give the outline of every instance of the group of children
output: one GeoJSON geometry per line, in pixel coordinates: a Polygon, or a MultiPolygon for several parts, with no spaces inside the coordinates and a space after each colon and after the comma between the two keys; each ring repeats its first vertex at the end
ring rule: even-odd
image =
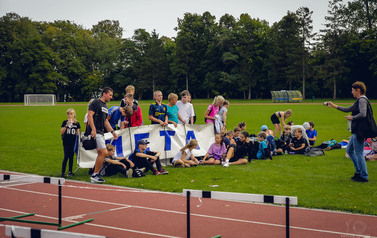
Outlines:
{"type": "MultiPolygon", "coordinates": [[[[277,155],[285,153],[303,153],[309,143],[314,144],[317,135],[312,122],[306,133],[298,126],[293,126],[285,125],[285,120],[292,114],[291,110],[276,112],[271,116],[271,120],[275,126],[275,133],[280,133],[280,138],[275,140],[273,130],[268,130],[267,126],[262,126],[261,131],[258,135],[250,135],[246,130],[246,123],[242,122],[232,131],[226,131],[226,121],[229,102],[221,96],[216,96],[205,112],[204,117],[205,123],[213,123],[215,131],[215,141],[201,160],[196,159],[192,152],[199,144],[196,140],[189,141],[187,145],[182,148],[172,160],[172,165],[178,167],[189,167],[201,164],[223,164],[226,168],[231,164],[245,164],[252,159],[262,159],[267,158],[272,159],[272,155],[277,155]],[[280,118],[284,128],[284,133],[281,133],[280,118]]],[[[163,96],[161,91],[155,91],[153,95],[156,101],[149,106],[149,118],[152,124],[158,124],[165,126],[172,123],[176,128],[178,124],[194,124],[196,119],[195,112],[191,100],[191,96],[188,90],[183,90],[180,95],[182,100],[178,101],[178,95],[172,92],[168,96],[168,105],[162,103],[163,96]]],[[[154,154],[142,149],[150,142],[140,140],[133,154],[128,159],[114,157],[114,150],[111,145],[107,145],[108,155],[104,163],[105,167],[102,173],[113,174],[107,171],[118,171],[128,177],[133,175],[137,177],[143,173],[137,170],[144,167],[145,171],[151,170],[155,175],[168,173],[161,166],[159,159],[159,151],[154,154]],[[158,168],[154,169],[153,164],[158,168]],[[134,166],[136,170],[132,171],[134,166]]],[[[108,120],[113,130],[143,125],[142,113],[137,101],[134,97],[135,89],[131,84],[126,89],[126,93],[119,106],[114,106],[109,109],[108,120]]],[[[80,125],[76,118],[75,112],[72,108],[67,110],[68,119],[62,123],[61,129],[64,151],[64,157],[62,165],[61,177],[65,176],[66,165],[69,160],[69,168],[68,177],[73,175],[72,167],[73,163],[74,145],[80,132],[80,125]]],[[[85,114],[84,126],[88,125],[85,114]]]]}
{"type": "MultiPolygon", "coordinates": [[[[193,106],[190,102],[191,96],[188,90],[181,91],[181,100],[178,102],[178,95],[174,93],[170,93],[168,97],[169,103],[166,105],[162,103],[163,96],[160,90],[154,92],[154,96],[155,102],[150,105],[149,112],[149,118],[152,124],[158,124],[165,126],[170,123],[177,127],[177,124],[194,124],[196,118],[193,106]]],[[[113,130],[123,129],[129,127],[133,127],[143,125],[142,111],[138,104],[138,100],[134,99],[135,87],[130,85],[125,88],[126,93],[121,101],[120,106],[114,106],[108,109],[107,119],[113,130]]],[[[80,125],[76,118],[75,110],[71,108],[66,111],[68,119],[63,121],[61,128],[61,134],[63,142],[64,153],[64,157],[62,165],[61,177],[65,177],[66,166],[67,162],[69,163],[68,176],[74,176],[72,169],[73,165],[74,148],[80,134],[80,125]]],[[[161,166],[159,159],[159,155],[150,155],[146,153],[148,162],[143,161],[143,168],[147,168],[147,171],[152,170],[154,174],[168,174],[161,166]],[[150,165],[154,163],[158,166],[155,172],[150,165]]],[[[105,164],[111,164],[111,166],[106,166],[112,169],[115,167],[122,169],[122,165],[118,163],[115,165],[111,162],[113,157],[107,144],[107,149],[108,153],[107,157],[109,162],[105,161],[105,164]]],[[[136,159],[140,156],[140,152],[136,151],[141,149],[136,147],[134,154],[136,159]]],[[[85,128],[88,124],[87,113],[84,118],[85,128]]],[[[133,166],[126,165],[127,171],[133,166]]],[[[95,99],[90,99],[89,106],[95,99]]],[[[123,159],[114,159],[121,161],[123,159]]],[[[143,147],[142,141],[140,146],[143,147]]],[[[136,176],[135,172],[131,172],[136,176]]],[[[142,159],[145,156],[141,155],[142,159]]]]}

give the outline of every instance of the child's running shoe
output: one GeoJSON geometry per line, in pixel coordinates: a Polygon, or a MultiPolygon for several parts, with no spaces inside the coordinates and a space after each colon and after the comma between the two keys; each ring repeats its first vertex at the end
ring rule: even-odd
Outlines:
{"type": "Polygon", "coordinates": [[[131,168],[130,167],[126,173],[126,177],[128,178],[131,178],[133,174],[133,169],[131,168]]]}
{"type": "Polygon", "coordinates": [[[169,172],[163,169],[160,171],[159,170],[160,174],[164,175],[169,174],[169,172]]]}
{"type": "Polygon", "coordinates": [[[103,180],[102,177],[98,174],[94,175],[92,175],[91,178],[91,182],[94,183],[101,183],[105,182],[104,178],[103,180]]]}

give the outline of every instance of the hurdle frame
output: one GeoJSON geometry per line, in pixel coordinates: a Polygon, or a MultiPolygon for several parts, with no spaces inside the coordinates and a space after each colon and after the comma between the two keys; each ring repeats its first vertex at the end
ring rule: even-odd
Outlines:
{"type": "Polygon", "coordinates": [[[190,238],[191,232],[190,207],[190,201],[191,197],[206,198],[231,201],[240,202],[264,203],[283,204],[285,205],[286,229],[285,228],[286,238],[290,238],[290,205],[298,205],[298,201],[297,197],[289,196],[279,196],[256,194],[236,193],[216,191],[193,190],[189,189],[183,189],[182,195],[186,196],[187,202],[187,238],[190,238]]]}
{"type": "MultiPolygon", "coordinates": [[[[66,226],[62,226],[62,187],[65,182],[64,178],[47,177],[39,176],[34,176],[35,178],[35,182],[38,183],[43,183],[54,184],[58,186],[58,223],[45,222],[39,221],[28,220],[18,219],[24,217],[31,216],[35,215],[35,213],[31,213],[17,216],[9,217],[0,217],[0,222],[5,221],[10,221],[28,223],[45,225],[58,226],[58,230],[61,230],[75,226],[89,222],[94,220],[94,218],[89,219],[71,224],[66,226]]],[[[18,177],[20,178],[16,181],[21,181],[29,182],[29,179],[23,179],[23,176],[17,175],[4,174],[0,174],[0,181],[11,181],[11,177],[18,177]]]]}

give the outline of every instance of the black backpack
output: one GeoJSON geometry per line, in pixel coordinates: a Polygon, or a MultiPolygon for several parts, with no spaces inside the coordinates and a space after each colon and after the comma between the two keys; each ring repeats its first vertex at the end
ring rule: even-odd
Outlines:
{"type": "MultiPolygon", "coordinates": [[[[210,115],[213,109],[214,105],[213,104],[208,114],[208,117],[210,115]]],[[[206,123],[206,118],[204,118],[204,123],[206,123]]]]}

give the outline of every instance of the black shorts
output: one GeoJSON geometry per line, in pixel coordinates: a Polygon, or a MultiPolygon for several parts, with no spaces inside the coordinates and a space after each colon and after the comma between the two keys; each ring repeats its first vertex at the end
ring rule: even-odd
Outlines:
{"type": "Polygon", "coordinates": [[[236,154],[228,161],[231,162],[235,162],[239,160],[240,159],[246,159],[246,156],[241,156],[236,154]]]}
{"type": "Polygon", "coordinates": [[[275,112],[273,115],[272,113],[271,120],[273,124],[280,124],[280,120],[279,119],[276,115],[275,112]]]}

